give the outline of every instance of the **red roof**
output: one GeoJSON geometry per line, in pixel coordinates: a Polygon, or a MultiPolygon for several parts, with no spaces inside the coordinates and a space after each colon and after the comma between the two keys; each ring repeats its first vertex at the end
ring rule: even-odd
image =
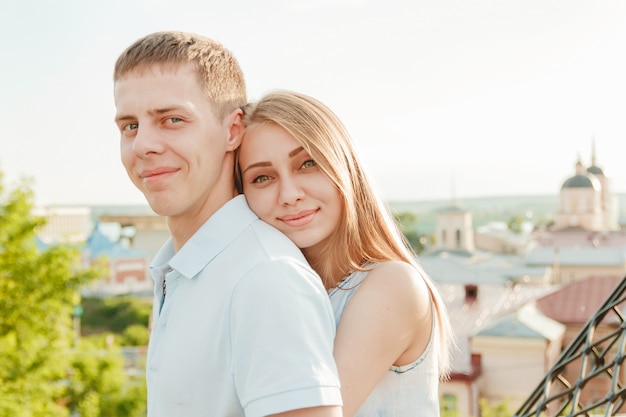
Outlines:
{"type": "Polygon", "coordinates": [[[556,291],[540,298],[536,302],[537,308],[546,316],[563,324],[570,325],[584,325],[589,319],[605,302],[622,280],[622,277],[610,276],[596,276],[567,285],[556,291]]]}

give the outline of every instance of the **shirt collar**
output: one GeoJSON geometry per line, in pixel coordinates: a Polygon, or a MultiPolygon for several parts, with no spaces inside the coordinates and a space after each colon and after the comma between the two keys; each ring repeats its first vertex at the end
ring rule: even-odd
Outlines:
{"type": "Polygon", "coordinates": [[[211,216],[182,247],[176,254],[170,237],[154,258],[150,265],[150,269],[165,269],[166,264],[186,278],[192,278],[198,273],[248,226],[259,218],[249,208],[243,195],[238,195],[226,203],[211,216]]]}

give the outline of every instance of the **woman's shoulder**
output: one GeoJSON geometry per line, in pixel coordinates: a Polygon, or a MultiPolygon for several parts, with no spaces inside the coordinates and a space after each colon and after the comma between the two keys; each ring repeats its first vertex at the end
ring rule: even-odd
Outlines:
{"type": "Polygon", "coordinates": [[[420,287],[426,288],[423,277],[417,267],[407,262],[398,260],[391,261],[386,261],[375,264],[368,274],[368,280],[380,282],[391,286],[395,288],[410,288],[416,285],[420,287]]]}
{"type": "Polygon", "coordinates": [[[370,271],[370,275],[390,274],[402,276],[410,276],[414,274],[419,275],[417,268],[411,264],[405,261],[399,260],[390,260],[388,261],[380,262],[373,264],[370,271]]]}
{"type": "Polygon", "coordinates": [[[417,267],[405,261],[388,261],[375,264],[369,272],[366,279],[363,282],[361,291],[367,288],[372,295],[376,294],[377,298],[384,298],[388,297],[396,301],[410,305],[429,305],[430,294],[426,283],[417,267]]]}

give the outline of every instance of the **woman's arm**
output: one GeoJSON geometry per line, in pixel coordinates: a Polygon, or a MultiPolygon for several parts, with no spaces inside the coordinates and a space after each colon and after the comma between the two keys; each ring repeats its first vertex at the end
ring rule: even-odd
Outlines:
{"type": "Polygon", "coordinates": [[[394,261],[382,263],[369,273],[348,303],[338,326],[334,347],[334,355],[337,365],[342,388],[343,405],[343,415],[349,417],[354,415],[377,384],[392,365],[406,365],[417,359],[427,346],[432,331],[432,316],[428,288],[415,268],[407,263],[394,261]]]}

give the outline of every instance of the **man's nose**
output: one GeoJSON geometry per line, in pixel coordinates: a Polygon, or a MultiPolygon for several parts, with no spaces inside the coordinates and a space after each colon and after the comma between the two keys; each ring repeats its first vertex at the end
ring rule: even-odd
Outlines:
{"type": "Polygon", "coordinates": [[[145,156],[153,153],[158,154],[163,152],[164,146],[164,142],[158,130],[150,125],[151,124],[138,124],[136,135],[133,144],[133,149],[138,156],[145,156]]]}

